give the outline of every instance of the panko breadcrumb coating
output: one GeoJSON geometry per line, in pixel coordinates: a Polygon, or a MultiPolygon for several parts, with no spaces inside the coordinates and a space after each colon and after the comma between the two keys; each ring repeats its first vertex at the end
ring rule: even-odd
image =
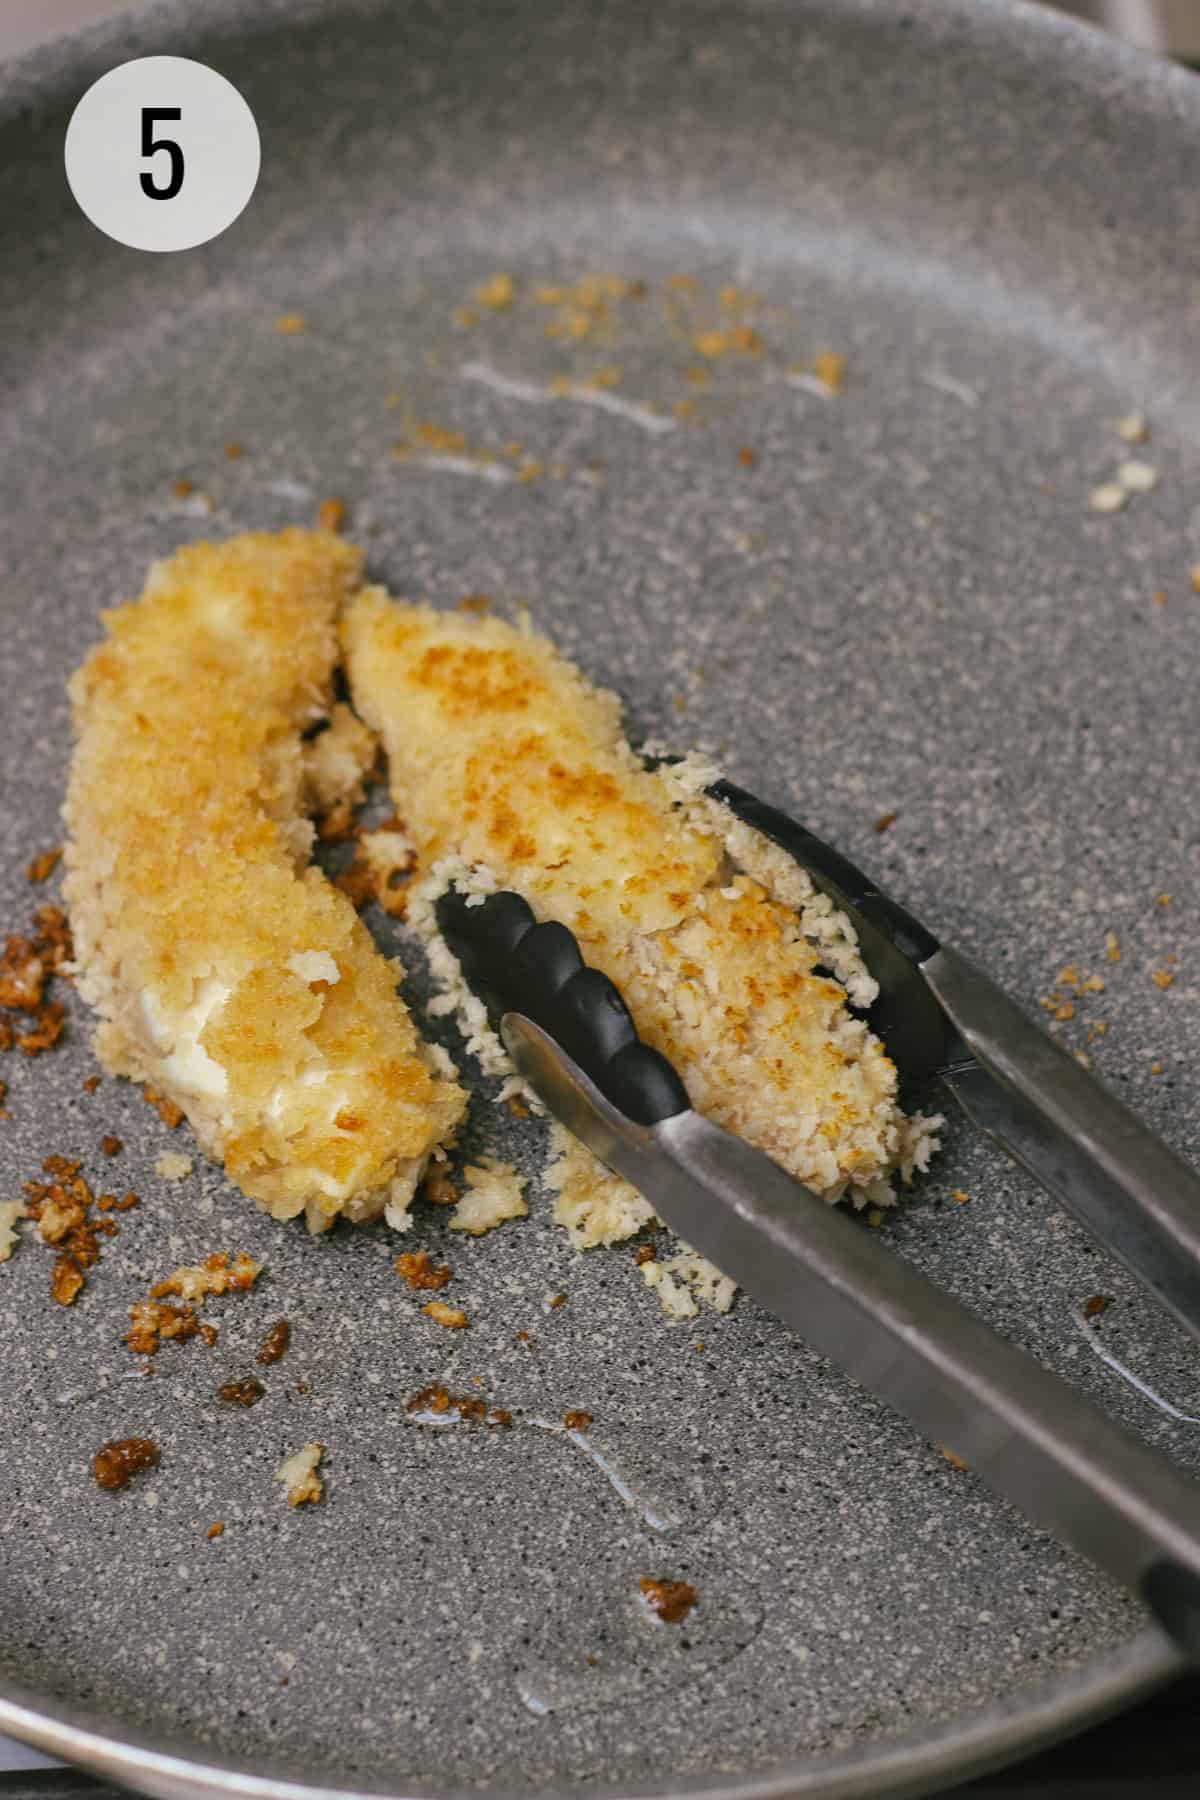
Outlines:
{"type": "Polygon", "coordinates": [[[314,835],[307,813],[360,795],[375,740],[347,709],[330,705],[337,614],[359,582],[360,554],[332,535],[295,529],[188,547],[152,568],[142,599],[105,614],[107,634],[70,683],[77,733],[67,804],[66,881],[80,991],[101,1016],[95,1047],[107,1070],[147,1083],[185,1112],[202,1146],[244,1191],[279,1219],[305,1213],[310,1230],[323,1230],[339,1212],[359,1221],[385,1211],[399,1225],[431,1152],[450,1137],[465,1107],[448,1058],[423,1044],[396,989],[397,969],[377,951],[349,901],[307,862],[314,835]],[[304,728],[329,717],[329,727],[305,742],[304,728]]]}
{"type": "MultiPolygon", "coordinates": [[[[576,934],[585,958],[617,983],[643,1036],[677,1067],[698,1110],[755,1144],[831,1202],[847,1194],[858,1204],[892,1200],[891,1175],[924,1165],[933,1146],[928,1121],[907,1119],[898,1107],[896,1067],[846,1001],[870,1002],[876,990],[859,957],[849,927],[795,864],[704,793],[716,771],[694,761],[650,772],[624,741],[616,695],[595,688],[544,639],[500,621],[389,601],[380,589],[361,592],[343,615],[342,636],[355,704],[385,741],[394,801],[420,857],[422,881],[410,894],[409,919],[432,938],[432,962],[473,1033],[470,1047],[488,1049],[484,1018],[437,933],[431,898],[452,879],[470,892],[510,887],[523,895],[539,918],[559,919],[576,934]]],[[[629,1185],[609,1175],[559,1129],[560,1160],[549,1176],[558,1190],[557,1215],[581,1246],[628,1236],[646,1222],[651,1208],[629,1185]]]]}

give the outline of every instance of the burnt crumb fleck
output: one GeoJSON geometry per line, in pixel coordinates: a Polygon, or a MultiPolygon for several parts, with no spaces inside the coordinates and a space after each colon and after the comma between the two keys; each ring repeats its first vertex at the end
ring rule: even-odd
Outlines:
{"type": "Polygon", "coordinates": [[[112,1134],[106,1134],[101,1141],[101,1148],[104,1154],[111,1158],[122,1152],[123,1147],[122,1139],[112,1134]]]}
{"type": "Polygon", "coordinates": [[[679,1624],[696,1603],[698,1598],[696,1589],[689,1583],[642,1577],[639,1581],[639,1587],[649,1609],[665,1624],[679,1624]]]}
{"type": "Polygon", "coordinates": [[[1094,1318],[1106,1312],[1112,1303],[1112,1297],[1100,1294],[1095,1294],[1086,1301],[1083,1307],[1083,1312],[1086,1318],[1094,1318]]]}
{"type": "Polygon", "coordinates": [[[256,1363],[267,1367],[277,1362],[286,1354],[290,1343],[291,1328],[288,1319],[280,1319],[270,1329],[256,1356],[256,1363]]]}
{"type": "Polygon", "coordinates": [[[634,1262],[640,1266],[656,1259],[656,1247],[652,1244],[647,1243],[638,1247],[634,1254],[634,1262]]]}
{"type": "Polygon", "coordinates": [[[567,1431],[584,1432],[593,1424],[593,1416],[585,1410],[570,1410],[564,1416],[564,1426],[567,1431]]]}
{"type": "Polygon", "coordinates": [[[104,1490],[115,1491],[125,1488],[136,1474],[158,1466],[160,1458],[157,1445],[150,1439],[134,1437],[107,1442],[96,1454],[93,1461],[93,1470],[96,1482],[104,1490]]]}
{"type": "Polygon", "coordinates": [[[252,1407],[264,1397],[266,1391],[262,1383],[256,1378],[252,1376],[224,1384],[217,1391],[217,1398],[224,1402],[246,1408],[252,1407]]]}

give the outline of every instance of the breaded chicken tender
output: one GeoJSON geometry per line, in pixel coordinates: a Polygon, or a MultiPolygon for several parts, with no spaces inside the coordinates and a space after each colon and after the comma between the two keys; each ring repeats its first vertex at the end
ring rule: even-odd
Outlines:
{"type": "MultiPolygon", "coordinates": [[[[343,615],[342,636],[355,705],[385,741],[395,803],[427,875],[408,909],[412,923],[437,937],[431,897],[451,880],[468,889],[514,888],[541,918],[558,919],[576,933],[585,960],[605,971],[620,988],[642,1036],[676,1065],[696,1109],[760,1147],[828,1200],[890,1201],[892,1172],[906,1175],[930,1153],[929,1121],[907,1119],[898,1107],[896,1067],[846,1001],[870,1002],[875,992],[846,924],[797,866],[702,791],[716,772],[692,762],[651,772],[624,741],[617,697],[595,688],[545,640],[503,622],[393,602],[375,588],[359,595],[343,615]]],[[[582,1245],[628,1235],[651,1216],[647,1202],[561,1133],[562,1155],[549,1179],[559,1189],[558,1216],[582,1245]]],[[[481,1048],[480,1014],[461,987],[455,997],[481,1048]]],[[[444,946],[435,946],[434,966],[451,985],[457,969],[444,946]]]]}
{"type": "Polygon", "coordinates": [[[66,891],[76,950],[79,990],[101,1016],[95,1048],[108,1070],[148,1083],[184,1110],[202,1146],[244,1191],[280,1220],[304,1213],[311,1231],[322,1231],[340,1212],[358,1221],[384,1212],[399,1225],[428,1157],[451,1137],[465,1105],[448,1058],[423,1044],[396,989],[398,969],[378,952],[347,898],[308,862],[314,834],[306,813],[359,797],[376,742],[347,707],[330,707],[339,611],[359,584],[360,555],[331,534],[292,530],[188,547],[151,569],[142,599],[105,614],[106,635],[70,682],[77,736],[67,799],[66,891]],[[305,728],[323,719],[329,727],[305,742],[305,728]]]}

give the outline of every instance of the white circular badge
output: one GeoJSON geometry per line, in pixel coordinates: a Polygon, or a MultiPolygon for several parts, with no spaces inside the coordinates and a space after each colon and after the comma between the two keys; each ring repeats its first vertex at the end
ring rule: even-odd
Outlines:
{"type": "Polygon", "coordinates": [[[179,251],[203,244],[223,232],[241,213],[253,194],[260,168],[260,140],[253,114],[236,87],[214,69],[185,57],[153,56],[126,62],[98,79],[79,101],[68,125],[64,153],[67,179],[78,205],[95,226],[127,247],[154,252],[179,251]]]}

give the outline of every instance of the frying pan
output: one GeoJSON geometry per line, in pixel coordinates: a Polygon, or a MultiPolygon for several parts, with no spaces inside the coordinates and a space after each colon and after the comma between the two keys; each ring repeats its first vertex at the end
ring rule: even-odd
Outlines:
{"type": "MultiPolygon", "coordinates": [[[[614,3],[211,4],[159,6],[6,70],[0,129],[4,637],[2,906],[18,930],[36,901],[24,864],[54,842],[70,736],[62,684],[151,559],[194,537],[303,520],[336,495],[376,574],[399,593],[520,606],[627,704],[631,731],[713,749],[733,778],[810,821],[1038,1010],[1185,1156],[1200,1152],[1196,1049],[1195,615],[1200,88],[1038,8],[891,0],[614,3]],[[139,256],[105,240],[77,214],[60,171],[65,121],[86,84],[120,59],[165,51],[209,61],[242,88],[262,131],[263,173],[253,205],[219,241],[179,256],[139,256]],[[1114,423],[1139,412],[1157,485],[1108,514],[1088,502],[1130,452],[1114,423]],[[739,322],[756,336],[706,358],[696,339],[739,322]],[[511,305],[475,298],[496,273],[512,276],[511,305]],[[837,393],[813,374],[822,353],[844,358],[837,393]],[[1069,962],[1104,991],[1055,988],[1069,962]]],[[[143,1196],[73,1308],[50,1303],[47,1253],[28,1236],[0,1273],[5,1443],[0,1465],[0,1728],[151,1793],[451,1792],[862,1796],[924,1792],[1078,1728],[1171,1676],[1174,1660],[1131,1601],[1020,1518],[750,1303],[671,1327],[623,1247],[579,1257],[549,1220],[540,1132],[477,1094],[462,1155],[495,1150],[531,1173],[532,1218],[465,1243],[427,1206],[407,1240],[452,1263],[470,1331],[440,1334],[393,1274],[394,1237],[375,1226],[313,1240],[261,1217],[207,1164],[175,1183],[154,1172],[162,1150],[188,1148],[122,1083],[86,1093],[88,1019],[71,995],[65,1042],[36,1061],[9,1054],[0,1164],[6,1197],[54,1151],[143,1196]],[[121,1342],[126,1310],[156,1277],[221,1247],[263,1258],[258,1292],[214,1305],[218,1346],[165,1346],[143,1380],[121,1342]],[[432,1380],[515,1411],[511,1431],[414,1424],[409,1399],[432,1380]],[[97,1490],[89,1460],[104,1440],[153,1436],[162,1465],[120,1495],[97,1490]],[[250,1412],[214,1399],[284,1315],[294,1344],[250,1412]],[[686,1632],[650,1628],[635,1601],[641,1576],[690,1581],[700,1596],[686,1632]],[[308,1440],[326,1445],[324,1506],[289,1511],[273,1470],[308,1440]],[[555,1428],[573,1408],[593,1414],[586,1446],[555,1428]]],[[[1043,1196],[978,1140],[950,1131],[936,1165],[879,1227],[890,1244],[1189,1468],[1200,1464],[1196,1352],[1043,1196]]],[[[400,924],[371,916],[419,1007],[424,969],[400,924]]]]}

